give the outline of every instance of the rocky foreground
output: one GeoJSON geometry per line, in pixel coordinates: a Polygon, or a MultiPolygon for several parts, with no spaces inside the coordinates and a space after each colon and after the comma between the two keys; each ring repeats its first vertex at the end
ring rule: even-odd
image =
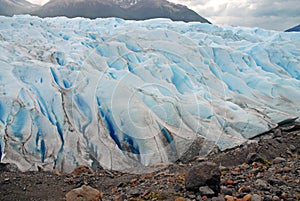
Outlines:
{"type": "Polygon", "coordinates": [[[299,160],[300,150],[300,123],[289,123],[281,126],[269,132],[255,138],[250,142],[226,152],[220,152],[215,148],[206,158],[193,157],[195,145],[191,147],[190,152],[176,163],[171,165],[159,164],[155,167],[142,170],[137,174],[110,171],[106,170],[92,170],[87,167],[80,166],[70,174],[62,174],[58,172],[19,172],[12,164],[0,164],[0,200],[10,201],[19,200],[91,200],[130,200],[134,201],[145,200],[199,201],[204,200],[221,201],[225,200],[230,201],[273,201],[286,200],[295,201],[300,200],[300,164],[299,160]]]}

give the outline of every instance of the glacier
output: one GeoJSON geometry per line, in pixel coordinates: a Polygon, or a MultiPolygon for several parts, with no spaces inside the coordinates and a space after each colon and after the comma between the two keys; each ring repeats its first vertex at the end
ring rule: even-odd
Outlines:
{"type": "Polygon", "coordinates": [[[68,173],[79,165],[99,165],[106,169],[121,170],[176,161],[198,137],[205,139],[209,144],[199,148],[199,154],[206,154],[215,145],[224,150],[237,146],[283,123],[296,120],[300,115],[300,34],[271,31],[261,29],[211,25],[212,24],[173,22],[166,19],[158,19],[143,21],[127,21],[116,18],[90,20],[82,18],[69,19],[64,17],[44,19],[26,16],[0,17],[0,160],[4,163],[15,163],[21,171],[37,170],[41,168],[45,170],[57,169],[68,173]]]}

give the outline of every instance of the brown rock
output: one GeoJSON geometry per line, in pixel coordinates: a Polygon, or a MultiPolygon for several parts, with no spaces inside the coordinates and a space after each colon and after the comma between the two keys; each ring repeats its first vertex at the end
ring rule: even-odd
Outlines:
{"type": "Polygon", "coordinates": [[[179,198],[175,199],[175,201],[185,201],[185,198],[181,197],[177,197],[179,198]]]}
{"type": "Polygon", "coordinates": [[[293,168],[288,167],[284,167],[283,170],[285,172],[289,172],[293,170],[293,168]]]}
{"type": "Polygon", "coordinates": [[[131,184],[135,184],[138,180],[136,177],[134,180],[133,178],[130,182],[131,184]]]}
{"type": "Polygon", "coordinates": [[[226,201],[234,201],[235,200],[233,196],[226,195],[225,197],[224,197],[226,201]]]}
{"type": "Polygon", "coordinates": [[[66,201],[97,201],[101,200],[102,194],[101,192],[89,186],[83,185],[82,187],[75,189],[74,189],[70,191],[66,194],[66,201]]]}
{"type": "Polygon", "coordinates": [[[230,179],[225,182],[229,185],[234,185],[234,181],[230,179]]]}
{"type": "Polygon", "coordinates": [[[251,190],[250,186],[242,186],[241,189],[240,187],[238,191],[239,193],[244,192],[248,193],[252,191],[251,190]]]}
{"type": "Polygon", "coordinates": [[[288,196],[287,193],[283,193],[282,192],[281,197],[285,199],[289,197],[288,196]]]}
{"type": "Polygon", "coordinates": [[[203,196],[200,198],[204,201],[208,200],[208,197],[207,196],[203,196]]]}
{"type": "Polygon", "coordinates": [[[62,176],[62,175],[61,171],[60,171],[56,169],[52,171],[54,172],[53,173],[57,175],[58,176],[62,176]]]}
{"type": "Polygon", "coordinates": [[[248,194],[244,196],[242,200],[245,201],[251,201],[252,197],[252,195],[250,194],[248,194]]]}
{"type": "Polygon", "coordinates": [[[80,175],[84,173],[91,174],[92,172],[90,168],[86,166],[80,165],[82,166],[80,166],[73,170],[74,171],[70,174],[73,175],[80,175]]]}
{"type": "Polygon", "coordinates": [[[220,192],[220,179],[221,173],[219,168],[217,164],[210,162],[204,162],[192,167],[187,173],[185,180],[185,186],[187,190],[196,191],[198,191],[200,186],[207,186],[211,189],[217,194],[220,192]]]}

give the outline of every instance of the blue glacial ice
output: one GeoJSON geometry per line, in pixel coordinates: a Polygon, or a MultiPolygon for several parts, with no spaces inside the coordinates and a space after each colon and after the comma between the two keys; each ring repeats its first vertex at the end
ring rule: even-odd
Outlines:
{"type": "Polygon", "coordinates": [[[60,18],[43,19],[29,16],[15,16],[10,18],[0,17],[0,162],[15,163],[22,171],[35,170],[39,167],[48,170],[57,169],[68,172],[78,165],[100,165],[105,168],[119,170],[146,165],[172,162],[182,155],[196,137],[201,137],[216,145],[222,150],[234,147],[287,121],[297,119],[300,115],[300,34],[235,27],[222,27],[209,24],[174,22],[164,19],[158,19],[138,22],[121,20],[116,18],[91,20],[79,18],[74,19],[60,18]]]}

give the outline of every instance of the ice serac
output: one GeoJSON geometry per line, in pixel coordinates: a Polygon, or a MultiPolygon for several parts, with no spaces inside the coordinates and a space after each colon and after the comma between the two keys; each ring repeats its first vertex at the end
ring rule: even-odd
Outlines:
{"type": "MultiPolygon", "coordinates": [[[[159,19],[140,22],[123,20],[115,18],[91,20],[78,18],[74,19],[61,18],[43,19],[27,16],[15,16],[11,18],[1,17],[0,36],[0,161],[14,163],[23,171],[35,170],[39,167],[46,170],[59,169],[68,172],[78,165],[99,165],[105,168],[120,170],[163,162],[172,162],[183,154],[196,137],[202,137],[212,144],[218,145],[221,150],[231,148],[275,127],[280,123],[293,120],[300,116],[300,35],[296,33],[289,33],[234,27],[220,27],[208,24],[175,22],[159,19]]],[[[207,153],[212,146],[205,145],[199,149],[199,153],[207,153]]]]}

